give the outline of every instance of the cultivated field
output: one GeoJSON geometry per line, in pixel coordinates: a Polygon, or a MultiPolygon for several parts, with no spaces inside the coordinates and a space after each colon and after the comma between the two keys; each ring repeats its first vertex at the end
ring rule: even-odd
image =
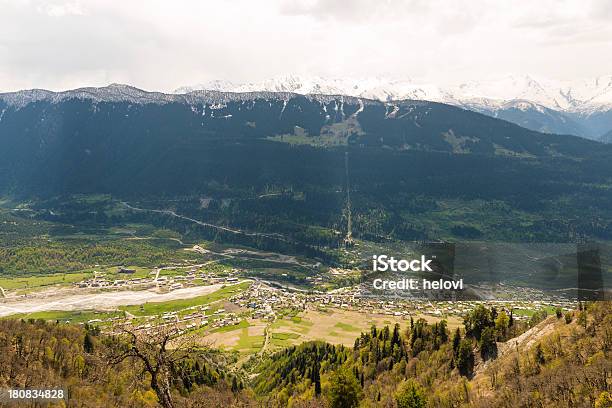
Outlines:
{"type": "MultiPolygon", "coordinates": [[[[301,313],[292,318],[279,320],[272,324],[273,344],[281,347],[291,344],[298,344],[304,341],[319,340],[335,344],[353,345],[356,337],[363,331],[368,331],[373,324],[380,328],[387,325],[392,327],[396,323],[400,324],[401,330],[409,327],[409,320],[400,317],[378,314],[333,309],[324,312],[311,310],[301,313]]],[[[452,317],[447,320],[449,328],[453,329],[461,324],[458,318],[452,317]]],[[[423,318],[433,323],[442,319],[424,315],[414,315],[413,319],[423,318]]]]}
{"type": "MultiPolygon", "coordinates": [[[[373,324],[380,328],[387,325],[392,326],[398,323],[403,331],[409,326],[409,321],[401,317],[334,309],[325,311],[308,310],[291,317],[280,319],[270,324],[259,319],[243,320],[238,324],[211,331],[202,337],[203,341],[210,342],[219,347],[245,352],[255,352],[260,350],[265,342],[265,328],[269,324],[269,343],[265,350],[296,345],[306,341],[318,340],[335,344],[352,345],[361,332],[368,331],[373,324]]],[[[460,319],[451,316],[447,321],[449,329],[452,330],[461,325],[460,319]]],[[[432,324],[442,319],[424,315],[414,315],[414,319],[423,318],[432,324]]]]}

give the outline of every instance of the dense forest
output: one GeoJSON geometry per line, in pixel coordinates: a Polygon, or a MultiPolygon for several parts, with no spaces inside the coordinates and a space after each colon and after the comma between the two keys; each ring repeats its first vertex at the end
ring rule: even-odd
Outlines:
{"type": "Polygon", "coordinates": [[[584,303],[576,310],[549,316],[534,316],[529,322],[517,322],[510,311],[478,307],[465,316],[463,329],[449,331],[444,321],[428,325],[424,320],[410,321],[407,327],[374,327],[359,336],[352,347],[310,342],[288,348],[262,358],[254,356],[240,367],[231,355],[175,338],[170,331],[161,330],[145,337],[128,330],[119,330],[112,336],[100,333],[95,327],[36,321],[0,320],[0,387],[58,387],[67,390],[66,407],[114,406],[119,407],[210,407],[217,406],[366,407],[373,406],[406,408],[437,407],[609,407],[612,402],[610,391],[612,332],[611,303],[584,303]]]}
{"type": "MultiPolygon", "coordinates": [[[[612,239],[612,218],[609,159],[612,147],[572,136],[541,134],[504,121],[438,103],[407,101],[390,104],[344,97],[309,97],[287,94],[228,94],[208,93],[171,97],[130,89],[122,101],[101,95],[3,95],[0,100],[3,116],[0,126],[0,195],[26,200],[86,194],[109,194],[122,200],[148,202],[180,199],[180,213],[200,220],[250,230],[281,234],[304,246],[292,249],[315,252],[319,246],[335,246],[346,227],[346,192],[348,167],[355,236],[366,240],[479,239],[517,241],[572,242],[585,238],[608,240],[612,239]]],[[[100,223],[113,223],[115,214],[97,211],[89,216],[100,223]]],[[[271,247],[281,244],[264,240],[256,245],[271,247]]],[[[235,236],[221,236],[226,240],[243,239],[235,236]]],[[[100,91],[113,95],[113,88],[100,91]]]]}

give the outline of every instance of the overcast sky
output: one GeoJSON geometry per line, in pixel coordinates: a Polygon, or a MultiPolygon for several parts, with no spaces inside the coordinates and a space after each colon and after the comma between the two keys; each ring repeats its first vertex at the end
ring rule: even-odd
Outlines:
{"type": "Polygon", "coordinates": [[[256,81],[284,74],[297,74],[342,77],[382,76],[409,77],[442,85],[509,74],[528,74],[555,79],[570,79],[612,74],[612,0],[528,0],[524,1],[480,0],[236,0],[229,1],[181,0],[82,0],[41,1],[27,0],[0,0],[0,92],[34,87],[56,90],[87,86],[101,86],[114,82],[131,84],[145,89],[168,91],[178,87],[218,79],[256,81]]]}

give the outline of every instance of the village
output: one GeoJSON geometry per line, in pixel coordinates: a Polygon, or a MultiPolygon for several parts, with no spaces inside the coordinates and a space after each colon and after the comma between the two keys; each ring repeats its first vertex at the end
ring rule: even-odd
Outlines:
{"type": "MultiPolygon", "coordinates": [[[[287,317],[310,312],[326,312],[341,311],[406,320],[419,316],[428,316],[433,319],[461,319],[478,304],[512,311],[516,320],[528,319],[536,311],[549,311],[558,307],[568,311],[576,306],[575,300],[550,295],[534,289],[514,288],[502,285],[495,289],[502,290],[506,300],[496,300],[492,295],[490,300],[437,300],[422,298],[382,295],[372,293],[366,283],[325,291],[296,289],[253,277],[246,269],[232,268],[217,272],[210,270],[203,265],[194,265],[180,269],[173,267],[155,268],[144,276],[137,276],[137,270],[120,267],[112,274],[96,273],[92,278],[75,283],[75,287],[109,290],[132,289],[174,291],[189,287],[217,285],[229,295],[201,305],[196,298],[192,306],[186,298],[183,307],[170,307],[149,313],[144,305],[132,312],[125,311],[124,315],[90,320],[88,324],[111,328],[118,324],[129,325],[136,330],[151,331],[165,325],[177,326],[178,334],[201,330],[203,334],[242,327],[240,322],[261,322],[268,325],[287,317]]],[[[494,294],[493,288],[482,286],[479,291],[494,294]]],[[[336,276],[344,272],[333,269],[329,274],[336,276]]]]}
{"type": "MultiPolygon", "coordinates": [[[[240,306],[252,309],[253,317],[262,317],[273,319],[276,315],[275,311],[291,309],[302,311],[309,309],[324,309],[329,308],[408,318],[417,314],[443,318],[451,316],[462,317],[478,304],[510,310],[525,311],[560,307],[570,311],[575,305],[576,301],[557,298],[548,298],[543,294],[531,289],[532,300],[491,300],[485,301],[461,300],[437,301],[415,298],[405,299],[384,297],[366,296],[360,286],[343,288],[337,291],[313,293],[293,292],[283,288],[278,288],[258,282],[239,295],[234,296],[230,300],[240,306]]],[[[526,319],[527,315],[518,314],[517,319],[526,319]]]]}
{"type": "Polygon", "coordinates": [[[162,271],[167,270],[174,270],[176,267],[162,267],[154,269],[146,277],[135,277],[137,270],[123,267],[118,267],[117,271],[112,275],[115,277],[120,276],[121,278],[111,279],[106,273],[94,271],[92,278],[77,282],[74,285],[79,288],[111,288],[115,289],[124,288],[148,288],[155,287],[170,290],[174,290],[189,286],[202,285],[209,285],[223,283],[234,283],[238,282],[238,278],[232,275],[238,273],[236,269],[229,271],[230,276],[218,276],[214,274],[203,272],[198,273],[198,264],[187,269],[184,274],[178,274],[170,276],[162,275],[162,271]]]}

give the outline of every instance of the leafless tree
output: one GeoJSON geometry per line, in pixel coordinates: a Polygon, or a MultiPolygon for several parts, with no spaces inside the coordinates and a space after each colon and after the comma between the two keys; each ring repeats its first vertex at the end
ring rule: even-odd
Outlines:
{"type": "Polygon", "coordinates": [[[209,344],[197,344],[194,337],[190,335],[184,335],[176,324],[163,325],[147,330],[138,330],[129,325],[122,325],[114,328],[117,345],[110,352],[109,363],[116,365],[127,359],[131,359],[140,364],[142,368],[140,375],[149,374],[151,388],[157,395],[160,405],[166,408],[175,408],[171,393],[172,377],[172,368],[178,366],[180,362],[197,354],[200,357],[207,358],[205,351],[209,349],[209,344]]]}

